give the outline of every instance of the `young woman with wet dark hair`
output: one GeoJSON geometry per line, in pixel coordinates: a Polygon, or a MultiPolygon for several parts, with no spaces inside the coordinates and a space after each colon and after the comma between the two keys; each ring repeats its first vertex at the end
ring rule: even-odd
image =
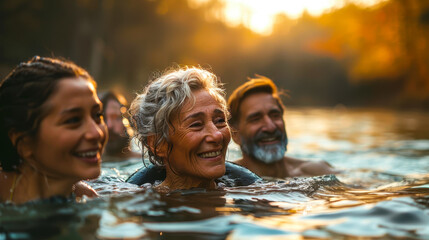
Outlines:
{"type": "Polygon", "coordinates": [[[0,161],[2,170],[0,174],[0,202],[24,203],[31,200],[44,199],[56,196],[68,197],[72,195],[75,184],[82,180],[96,178],[100,173],[101,156],[107,137],[106,128],[102,116],[102,105],[96,94],[96,84],[90,75],[83,69],[71,62],[52,58],[35,57],[29,61],[21,63],[4,79],[0,83],[0,161]]]}

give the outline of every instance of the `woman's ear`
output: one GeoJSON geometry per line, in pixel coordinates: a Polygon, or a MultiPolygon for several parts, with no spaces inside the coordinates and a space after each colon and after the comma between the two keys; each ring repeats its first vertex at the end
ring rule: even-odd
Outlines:
{"type": "Polygon", "coordinates": [[[154,146],[156,145],[156,136],[154,135],[150,136],[148,136],[148,146],[151,152],[155,154],[159,157],[162,158],[166,158],[167,156],[167,151],[168,147],[166,141],[162,140],[162,141],[158,146],[154,146]]]}
{"type": "Polygon", "coordinates": [[[23,133],[14,131],[15,130],[10,130],[8,134],[11,141],[13,145],[17,150],[19,156],[24,160],[28,161],[33,159],[34,152],[33,151],[34,147],[33,146],[34,144],[30,136],[25,136],[23,133]]]}

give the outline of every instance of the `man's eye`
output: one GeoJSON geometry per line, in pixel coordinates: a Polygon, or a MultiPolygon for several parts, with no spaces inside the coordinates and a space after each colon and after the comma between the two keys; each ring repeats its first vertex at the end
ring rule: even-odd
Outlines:
{"type": "Polygon", "coordinates": [[[256,122],[260,120],[260,117],[251,117],[253,118],[249,118],[248,121],[251,122],[256,122]]]}
{"type": "Polygon", "coordinates": [[[281,113],[274,113],[270,115],[272,116],[270,117],[275,118],[281,118],[282,117],[281,113]]]}

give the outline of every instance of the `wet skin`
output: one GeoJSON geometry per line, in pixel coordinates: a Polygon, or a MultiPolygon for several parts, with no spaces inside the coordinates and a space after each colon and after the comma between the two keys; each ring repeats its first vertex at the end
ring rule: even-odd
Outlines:
{"type": "MultiPolygon", "coordinates": [[[[240,117],[238,123],[238,129],[233,133],[233,140],[243,148],[243,144],[255,144],[266,149],[269,145],[272,150],[277,145],[286,144],[281,140],[286,137],[285,124],[281,109],[272,95],[268,93],[261,92],[249,95],[243,100],[240,106],[240,117]]],[[[324,161],[320,161],[316,162],[303,160],[284,156],[284,153],[279,154],[279,161],[270,163],[266,163],[255,158],[251,154],[247,154],[243,151],[243,157],[235,162],[262,176],[281,177],[312,176],[337,173],[329,164],[324,161]]]]}
{"type": "Polygon", "coordinates": [[[80,78],[78,79],[65,79],[60,81],[56,92],[45,103],[49,113],[41,120],[40,128],[35,140],[30,147],[30,155],[29,163],[33,164],[38,170],[49,177],[61,179],[68,179],[73,182],[85,179],[97,178],[100,173],[101,155],[107,139],[107,130],[102,117],[102,108],[101,103],[96,94],[95,88],[89,81],[80,78]]]}
{"type": "Polygon", "coordinates": [[[106,158],[103,159],[111,161],[113,159],[110,157],[124,158],[128,158],[134,155],[130,152],[128,148],[129,140],[128,136],[125,134],[126,129],[123,123],[123,119],[121,111],[121,107],[120,103],[115,100],[110,100],[106,102],[105,111],[105,121],[108,128],[109,138],[106,148],[105,154],[106,158]]]}
{"type": "MultiPolygon", "coordinates": [[[[109,132],[114,132],[119,137],[125,137],[125,127],[122,121],[121,104],[114,100],[110,100],[106,103],[105,110],[105,121],[108,128],[109,132]]],[[[108,139],[111,140],[111,138],[108,139]]]]}
{"type": "MultiPolygon", "coordinates": [[[[4,187],[0,190],[1,201],[10,200],[15,203],[22,203],[32,200],[48,198],[54,196],[69,196],[73,189],[74,184],[81,180],[92,179],[98,177],[100,173],[101,155],[107,139],[107,129],[102,117],[102,105],[96,94],[95,87],[90,81],[80,78],[66,78],[59,81],[55,90],[42,107],[45,113],[40,123],[38,131],[34,137],[24,137],[17,147],[23,161],[18,168],[19,172],[0,172],[0,185],[4,187]]],[[[11,132],[10,136],[13,143],[21,133],[11,132]]]]}
{"type": "Polygon", "coordinates": [[[230,139],[230,129],[226,122],[226,117],[224,112],[219,103],[204,89],[193,92],[195,99],[195,105],[190,99],[186,100],[178,115],[173,115],[172,124],[170,128],[170,140],[173,146],[172,150],[167,157],[167,148],[165,144],[159,153],[169,160],[165,161],[167,174],[166,180],[160,186],[167,186],[170,190],[179,189],[186,189],[194,187],[201,187],[214,188],[214,179],[221,177],[225,172],[225,158],[227,149],[230,139]]]}
{"type": "Polygon", "coordinates": [[[255,140],[255,143],[260,146],[267,145],[273,145],[281,143],[281,136],[273,134],[277,131],[281,132],[282,134],[286,134],[285,129],[285,124],[283,118],[282,112],[275,99],[268,93],[260,92],[262,93],[255,93],[245,98],[240,105],[240,117],[238,123],[238,131],[233,140],[240,145],[242,144],[242,139],[250,139],[255,140]],[[267,137],[259,138],[254,138],[259,135],[264,135],[267,137]]]}

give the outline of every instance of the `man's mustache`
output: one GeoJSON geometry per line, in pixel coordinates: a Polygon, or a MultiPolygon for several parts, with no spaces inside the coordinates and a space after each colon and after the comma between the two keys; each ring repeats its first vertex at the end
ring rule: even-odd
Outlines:
{"type": "Polygon", "coordinates": [[[276,131],[270,133],[268,132],[261,132],[256,134],[254,138],[254,141],[257,142],[263,139],[270,138],[275,138],[281,140],[284,138],[285,134],[281,131],[278,129],[274,130],[276,131]]]}

